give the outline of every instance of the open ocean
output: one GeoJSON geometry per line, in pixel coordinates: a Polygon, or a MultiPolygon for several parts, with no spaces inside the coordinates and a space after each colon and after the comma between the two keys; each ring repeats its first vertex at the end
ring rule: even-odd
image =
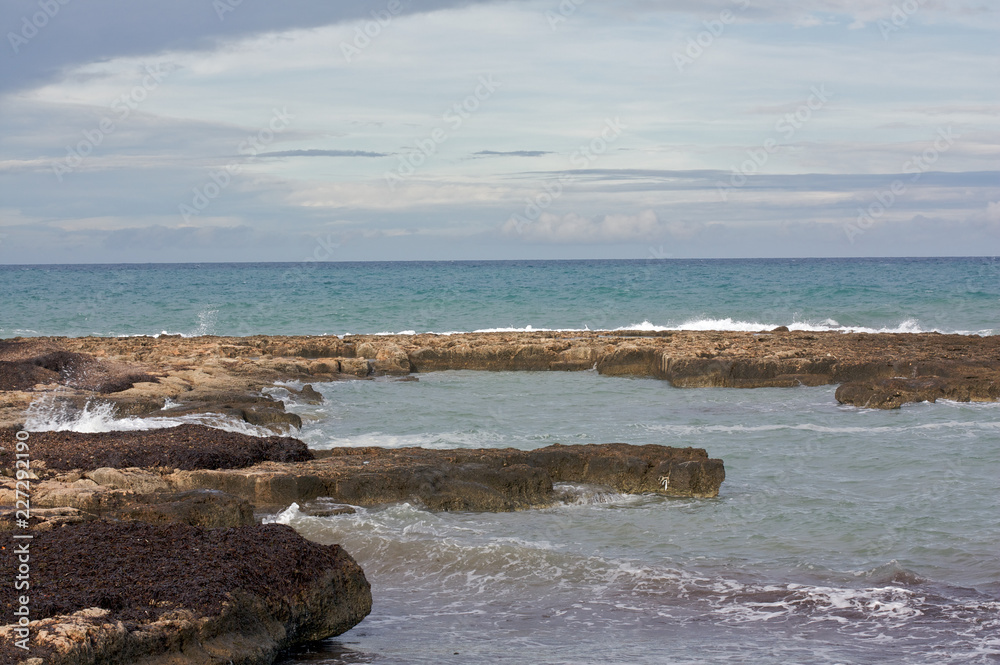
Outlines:
{"type": "MultiPolygon", "coordinates": [[[[269,519],[290,524],[310,539],[343,545],[367,571],[375,600],[372,616],[344,635],[288,657],[289,664],[516,663],[520,664],[801,663],[1000,663],[1000,404],[917,403],[895,411],[870,411],[837,405],[833,386],[778,389],[676,389],[661,381],[572,373],[422,373],[416,383],[375,380],[315,385],[328,399],[319,407],[287,402],[305,421],[297,435],[311,446],[541,447],[553,443],[627,442],[702,447],[726,462],[727,479],[717,499],[699,500],[623,495],[571,487],[572,499],[555,508],[507,514],[430,513],[412,504],[329,518],[305,517],[294,505],[269,519]]],[[[1000,260],[934,259],[505,262],[96,266],[0,266],[0,337],[40,335],[220,334],[310,334],[543,329],[798,329],[997,334],[1000,330],[1000,260]]],[[[88,430],[164,426],[152,419],[113,421],[99,407],[71,420],[39,407],[28,427],[88,430]]]]}

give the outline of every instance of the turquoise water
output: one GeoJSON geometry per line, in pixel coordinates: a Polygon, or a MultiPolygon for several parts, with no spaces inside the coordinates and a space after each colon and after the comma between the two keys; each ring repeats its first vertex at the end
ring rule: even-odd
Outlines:
{"type": "Polygon", "coordinates": [[[629,327],[755,330],[783,325],[795,328],[992,333],[1000,329],[1000,259],[667,260],[617,261],[275,264],[217,264],[93,266],[0,266],[0,337],[43,335],[124,335],[169,333],[190,335],[319,334],[470,331],[492,329],[612,329],[629,327]]]}
{"type": "MultiPolygon", "coordinates": [[[[726,461],[727,479],[717,500],[690,500],[618,495],[600,488],[566,487],[566,502],[550,509],[507,514],[430,513],[414,505],[359,510],[354,516],[308,518],[293,506],[274,517],[317,541],[342,543],[363,566],[374,588],[373,615],[343,636],[288,656],[286,664],[601,663],[640,665],[667,663],[1000,663],[1000,405],[938,402],[883,413],[836,405],[833,387],[781,389],[676,389],[658,380],[604,377],[594,373],[421,373],[418,383],[381,379],[316,385],[327,401],[318,407],[298,403],[282,388],[271,389],[305,419],[298,435],[311,446],[539,447],[553,443],[629,442],[702,447],[726,461]]],[[[570,262],[0,267],[0,335],[317,334],[534,329],[696,328],[754,330],[782,325],[803,329],[924,331],[1000,333],[1000,261],[988,259],[955,259],[570,262]]],[[[38,406],[30,420],[32,429],[138,429],[182,421],[116,420],[98,406],[79,416],[38,406]]],[[[248,427],[205,417],[215,426],[248,427]]]]}
{"type": "Polygon", "coordinates": [[[433,514],[409,504],[332,518],[307,517],[293,507],[276,517],[314,540],[342,543],[361,563],[373,584],[374,613],[353,631],[293,659],[293,663],[809,663],[994,663],[1000,658],[1000,404],[921,404],[890,413],[837,406],[832,387],[783,389],[677,389],[657,380],[604,377],[593,373],[505,373],[445,372],[421,375],[419,383],[376,381],[320,385],[327,402],[322,406],[291,405],[307,420],[300,434],[313,447],[403,445],[534,448],[552,443],[630,442],[703,447],[726,461],[727,479],[717,500],[693,500],[586,493],[555,509],[509,514],[433,514]]]}

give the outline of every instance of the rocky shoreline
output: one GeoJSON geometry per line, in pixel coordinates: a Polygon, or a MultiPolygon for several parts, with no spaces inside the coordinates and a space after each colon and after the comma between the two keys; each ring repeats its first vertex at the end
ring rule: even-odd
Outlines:
{"type": "MultiPolygon", "coordinates": [[[[0,341],[0,426],[22,426],[28,405],[47,394],[73,409],[95,400],[112,404],[118,416],[179,415],[194,413],[218,413],[276,430],[302,424],[298,416],[285,410],[283,402],[260,392],[278,381],[320,382],[385,376],[411,380],[423,372],[460,369],[495,371],[596,371],[604,375],[650,377],[665,380],[678,387],[785,387],[839,384],[837,400],[857,407],[891,409],[912,402],[946,399],[961,401],[994,401],[1000,398],[1000,338],[941,334],[848,334],[837,332],[790,332],[779,330],[757,333],[727,332],[599,333],[539,332],[438,335],[378,335],[335,337],[221,337],[37,338],[0,341]]],[[[309,393],[292,397],[308,401],[319,396],[309,393]]]]}
{"type": "MultiPolygon", "coordinates": [[[[532,451],[507,450],[341,449],[315,452],[285,433],[302,422],[279,398],[314,404],[323,398],[309,383],[351,380],[419,380],[419,373],[446,370],[527,371],[595,371],[607,375],[657,378],[679,387],[789,387],[839,384],[836,400],[862,408],[898,408],[905,403],[943,399],[986,402],[1000,399],[1000,339],[945,335],[802,333],[779,330],[767,332],[581,333],[546,332],[400,336],[196,338],[39,338],[0,341],[0,534],[19,528],[12,515],[16,497],[15,433],[24,428],[40,405],[69,417],[100,403],[117,417],[219,414],[275,436],[254,436],[190,424],[158,430],[98,433],[31,431],[32,467],[25,475],[32,491],[31,529],[51,580],[83,580],[75,597],[62,583],[35,591],[45,616],[35,615],[35,662],[10,648],[13,625],[1,628],[0,662],[21,663],[269,663],[283,647],[344,632],[366,615],[372,602],[362,570],[340,549],[317,554],[319,546],[257,522],[255,516],[297,503],[309,514],[332,515],[407,500],[431,510],[512,511],[551,505],[560,500],[559,483],[587,483],[625,492],[690,497],[715,497],[725,477],[724,465],[699,449],[617,444],[550,447],[532,451]],[[284,560],[312,552],[319,558],[293,574],[298,586],[288,591],[227,577],[212,598],[168,597],[151,581],[142,609],[109,590],[107,578],[87,578],[70,559],[86,543],[151,542],[166,538],[188,542],[218,567],[250,560],[238,550],[212,550],[220,539],[282,544],[274,552],[256,552],[258,573],[282,580],[284,560]]],[[[185,555],[165,546],[159,559],[146,549],[149,570],[174,570],[185,555]]],[[[212,573],[195,571],[187,578],[189,587],[212,573]]],[[[7,590],[2,602],[9,617],[15,600],[7,590]]],[[[144,565],[124,560],[114,564],[124,570],[144,565]]]]}

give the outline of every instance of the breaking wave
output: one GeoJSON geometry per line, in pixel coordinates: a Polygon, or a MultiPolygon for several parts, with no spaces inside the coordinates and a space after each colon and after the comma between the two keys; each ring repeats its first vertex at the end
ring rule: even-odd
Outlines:
{"type": "MultiPolygon", "coordinates": [[[[30,432],[54,431],[59,432],[98,433],[117,431],[139,431],[168,428],[186,424],[195,424],[238,433],[264,437],[275,435],[272,431],[223,414],[205,413],[174,416],[139,417],[135,416],[117,417],[114,406],[111,402],[89,401],[80,409],[57,397],[47,396],[33,402],[27,410],[24,429],[30,432]]],[[[168,400],[164,408],[171,407],[168,400]]]]}

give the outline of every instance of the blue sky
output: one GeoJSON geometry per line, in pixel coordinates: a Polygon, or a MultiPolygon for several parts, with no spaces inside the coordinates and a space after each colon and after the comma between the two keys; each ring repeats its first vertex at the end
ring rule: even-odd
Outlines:
{"type": "Polygon", "coordinates": [[[0,263],[833,256],[996,255],[1000,250],[1000,6],[985,0],[681,0],[415,1],[346,2],[239,0],[148,2],[129,0],[6,0],[0,28],[0,263]]]}

